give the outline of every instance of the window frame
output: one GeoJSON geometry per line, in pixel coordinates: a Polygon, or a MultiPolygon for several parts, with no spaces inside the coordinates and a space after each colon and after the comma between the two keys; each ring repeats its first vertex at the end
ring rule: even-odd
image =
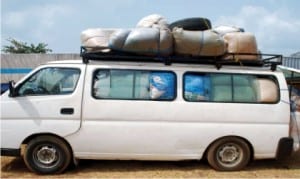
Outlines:
{"type": "Polygon", "coordinates": [[[161,101],[166,102],[175,101],[177,98],[177,75],[174,71],[168,70],[160,70],[142,69],[131,69],[113,68],[96,68],[93,72],[92,74],[91,85],[90,93],[92,97],[93,98],[97,100],[120,100],[139,101],[161,101]],[[112,70],[129,71],[133,71],[142,72],[140,71],[146,72],[150,72],[148,73],[155,72],[164,72],[172,74],[174,77],[174,95],[172,99],[154,99],[148,98],[150,99],[126,98],[104,98],[96,97],[94,94],[94,86],[95,82],[94,78],[96,73],[97,73],[102,70],[107,70],[111,71],[112,70]]]}
{"type": "Polygon", "coordinates": [[[280,101],[281,97],[279,84],[278,80],[276,76],[271,74],[264,74],[246,73],[235,73],[217,72],[203,72],[191,71],[187,71],[183,73],[182,78],[182,98],[183,98],[185,102],[206,103],[228,103],[247,104],[278,104],[280,101]],[[272,80],[276,85],[277,89],[276,89],[278,94],[277,99],[276,101],[272,102],[250,102],[232,101],[214,101],[210,100],[204,101],[206,100],[197,101],[193,101],[186,99],[185,94],[185,77],[187,74],[191,74],[195,75],[200,74],[205,75],[209,74],[209,75],[213,74],[226,75],[230,75],[231,81],[231,89],[233,90],[234,85],[232,84],[234,75],[243,75],[248,76],[246,75],[251,75],[254,77],[268,79],[272,80]]]}
{"type": "Polygon", "coordinates": [[[49,67],[44,67],[39,69],[26,78],[24,81],[19,84],[18,85],[15,89],[16,89],[16,97],[20,97],[33,96],[46,96],[63,95],[70,95],[74,93],[78,87],[78,83],[81,76],[81,70],[80,68],[70,67],[51,67],[47,66],[49,67]],[[32,77],[41,71],[46,69],[50,69],[48,68],[54,68],[65,69],[69,69],[76,70],[80,73],[78,73],[78,78],[76,82],[75,87],[73,91],[69,93],[65,93],[51,94],[30,94],[20,95],[19,92],[20,88],[26,83],[30,80],[31,76],[32,77]]]}

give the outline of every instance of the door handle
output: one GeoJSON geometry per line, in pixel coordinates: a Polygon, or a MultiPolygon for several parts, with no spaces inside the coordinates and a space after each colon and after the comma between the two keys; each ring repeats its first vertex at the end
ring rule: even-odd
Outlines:
{"type": "Polygon", "coordinates": [[[60,111],[61,114],[64,114],[69,115],[74,114],[74,108],[62,108],[60,111]]]}

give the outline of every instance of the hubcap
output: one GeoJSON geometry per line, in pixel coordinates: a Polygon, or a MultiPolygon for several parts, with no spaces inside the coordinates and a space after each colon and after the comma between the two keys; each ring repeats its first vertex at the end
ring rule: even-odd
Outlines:
{"type": "Polygon", "coordinates": [[[233,162],[238,158],[239,154],[240,153],[236,150],[238,149],[232,146],[227,146],[225,147],[219,152],[219,156],[223,162],[233,162]]]}
{"type": "Polygon", "coordinates": [[[37,151],[36,156],[38,161],[43,164],[48,165],[56,161],[57,159],[57,154],[56,149],[53,148],[48,146],[45,146],[41,148],[37,151]]]}
{"type": "Polygon", "coordinates": [[[217,155],[217,158],[220,163],[225,166],[230,167],[237,165],[242,159],[242,155],[243,155],[242,151],[239,146],[232,144],[228,144],[219,148],[217,155]]]}

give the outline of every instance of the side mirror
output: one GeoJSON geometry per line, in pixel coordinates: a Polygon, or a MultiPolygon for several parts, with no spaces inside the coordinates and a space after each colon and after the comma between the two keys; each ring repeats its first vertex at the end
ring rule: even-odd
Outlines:
{"type": "Polygon", "coordinates": [[[13,81],[9,81],[9,96],[11,97],[15,97],[16,95],[16,91],[14,86],[15,82],[13,81]]]}

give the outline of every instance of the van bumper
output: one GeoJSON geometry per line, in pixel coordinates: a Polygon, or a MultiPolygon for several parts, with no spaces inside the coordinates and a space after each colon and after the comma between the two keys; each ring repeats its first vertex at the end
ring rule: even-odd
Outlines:
{"type": "Polygon", "coordinates": [[[1,148],[1,156],[20,156],[21,154],[21,150],[19,149],[5,148],[1,148]]]}
{"type": "Polygon", "coordinates": [[[287,138],[281,138],[278,144],[278,146],[276,156],[277,159],[282,159],[287,157],[291,155],[293,151],[293,145],[294,143],[293,138],[289,137],[285,137],[287,138]]]}

